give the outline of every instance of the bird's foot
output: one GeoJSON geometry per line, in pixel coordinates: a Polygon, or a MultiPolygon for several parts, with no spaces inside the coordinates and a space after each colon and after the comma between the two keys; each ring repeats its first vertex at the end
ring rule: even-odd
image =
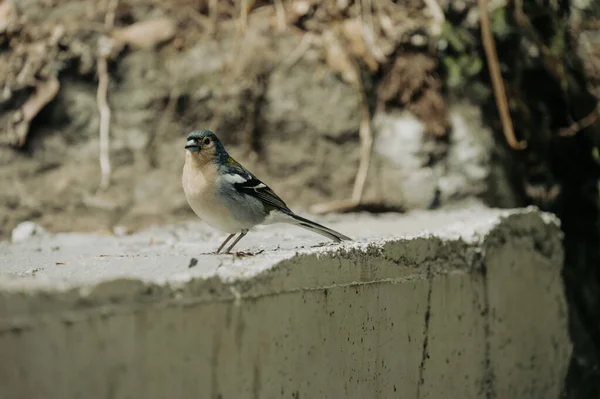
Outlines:
{"type": "Polygon", "coordinates": [[[234,255],[236,257],[241,257],[239,258],[255,256],[260,254],[264,252],[264,250],[260,250],[256,252],[237,251],[234,255]]]}

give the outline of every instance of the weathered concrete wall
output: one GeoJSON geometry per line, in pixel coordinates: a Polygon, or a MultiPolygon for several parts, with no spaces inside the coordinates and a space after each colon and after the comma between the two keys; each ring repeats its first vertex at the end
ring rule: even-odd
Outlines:
{"type": "Polygon", "coordinates": [[[221,238],[197,226],[183,226],[121,238],[73,235],[43,237],[19,244],[0,244],[0,350],[0,398],[9,398],[342,398],[558,398],[571,351],[560,275],[562,260],[561,235],[555,220],[532,209],[502,212],[478,208],[464,211],[381,216],[347,216],[328,223],[358,239],[357,243],[316,248],[297,248],[319,240],[294,227],[271,226],[248,236],[239,249],[267,250],[252,257],[200,255],[196,266],[188,270],[191,254],[211,250],[221,238]]]}

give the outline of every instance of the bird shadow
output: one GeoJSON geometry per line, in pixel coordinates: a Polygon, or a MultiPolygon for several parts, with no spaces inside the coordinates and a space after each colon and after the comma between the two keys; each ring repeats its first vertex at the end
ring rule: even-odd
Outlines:
{"type": "MultiPolygon", "coordinates": [[[[216,251],[206,252],[199,253],[198,255],[202,256],[203,255],[213,256],[218,255],[226,255],[243,258],[244,257],[249,257],[258,255],[266,251],[264,250],[265,249],[254,252],[246,251],[241,251],[231,252],[223,253],[225,252],[217,253],[216,251]]],[[[194,267],[197,263],[197,259],[193,258],[192,257],[190,263],[193,264],[189,267],[194,267]]]]}

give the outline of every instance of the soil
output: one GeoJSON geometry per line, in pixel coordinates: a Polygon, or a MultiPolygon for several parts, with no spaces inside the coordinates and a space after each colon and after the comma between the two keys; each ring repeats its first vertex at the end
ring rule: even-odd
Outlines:
{"type": "MultiPolygon", "coordinates": [[[[177,221],[195,217],[185,202],[180,185],[184,138],[192,129],[209,128],[217,132],[233,156],[265,181],[293,207],[307,208],[311,204],[350,197],[359,160],[360,90],[340,73],[340,67],[327,62],[328,48],[319,35],[307,31],[293,9],[287,9],[288,29],[278,31],[276,9],[256,3],[242,33],[236,9],[224,3],[214,26],[208,10],[191,1],[164,2],[149,1],[134,5],[121,0],[115,11],[115,30],[104,29],[107,2],[62,0],[14,2],[0,57],[0,75],[4,76],[1,88],[4,94],[0,103],[0,180],[0,236],[5,239],[18,222],[31,219],[51,231],[112,230],[116,225],[132,231],[152,224],[177,221]],[[104,36],[122,38],[124,28],[154,21],[158,30],[174,25],[173,34],[140,44],[154,28],[130,32],[130,40],[109,53],[107,101],[111,109],[110,140],[111,182],[107,190],[98,190],[102,176],[99,164],[99,136],[100,116],[96,99],[98,87],[97,44],[104,36]],[[22,111],[34,95],[44,94],[44,82],[54,79],[61,83],[57,95],[31,117],[30,125],[23,123],[22,111]],[[19,147],[19,131],[28,134],[19,147]]],[[[408,3],[409,7],[396,12],[395,18],[412,19],[406,30],[430,24],[420,2],[408,3]]],[[[414,91],[424,84],[419,71],[432,72],[432,57],[422,56],[411,58],[412,74],[418,79],[414,91]]],[[[320,7],[307,23],[316,33],[323,25],[319,20],[329,18],[320,7]]],[[[350,18],[355,11],[351,6],[344,13],[350,18]]],[[[436,105],[443,100],[434,93],[436,105]]],[[[397,45],[388,43],[388,53],[397,45]]]]}

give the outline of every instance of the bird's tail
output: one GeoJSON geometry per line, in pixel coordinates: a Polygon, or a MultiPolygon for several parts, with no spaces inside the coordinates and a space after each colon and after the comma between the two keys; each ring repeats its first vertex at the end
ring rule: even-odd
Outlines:
{"type": "Polygon", "coordinates": [[[294,219],[295,224],[306,229],[326,237],[334,241],[339,242],[345,240],[349,241],[353,241],[352,239],[340,233],[326,227],[317,223],[292,213],[288,214],[294,219]]]}

